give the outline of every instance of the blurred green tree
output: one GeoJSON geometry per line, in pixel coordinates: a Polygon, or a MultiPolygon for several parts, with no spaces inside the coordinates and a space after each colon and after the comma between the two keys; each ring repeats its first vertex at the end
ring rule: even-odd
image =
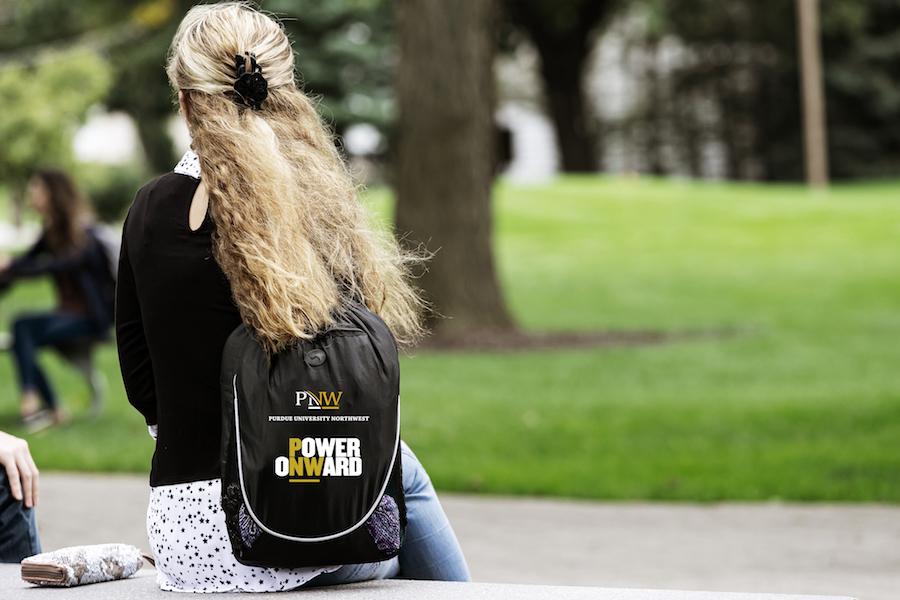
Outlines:
{"type": "Polygon", "coordinates": [[[262,7],[280,17],[293,43],[299,77],[309,92],[319,97],[320,113],[331,123],[338,134],[342,135],[351,124],[370,123],[387,135],[392,130],[396,117],[394,85],[397,56],[392,8],[390,0],[331,0],[327,3],[316,0],[267,0],[262,7]]]}
{"type": "MultiPolygon", "coordinates": [[[[115,84],[106,102],[109,109],[124,111],[134,119],[150,169],[158,173],[169,171],[178,159],[167,127],[176,110],[175,97],[169,85],[165,70],[166,53],[180,21],[187,10],[197,2],[193,0],[151,0],[136,5],[127,13],[121,13],[116,27],[124,34],[111,41],[109,49],[116,75],[115,84]]],[[[104,2],[108,0],[89,0],[93,2],[104,2]]]]}
{"type": "Polygon", "coordinates": [[[831,0],[822,5],[823,49],[825,66],[826,106],[828,116],[831,174],[837,178],[850,178],[896,176],[900,170],[900,0],[831,0]]]}
{"type": "Polygon", "coordinates": [[[26,57],[45,50],[49,47],[68,47],[74,45],[89,45],[97,49],[106,45],[109,37],[115,33],[110,27],[125,20],[133,9],[134,4],[112,0],[90,0],[75,2],[68,0],[1,0],[0,5],[0,51],[6,55],[15,52],[26,57]]]}
{"type": "MultiPolygon", "coordinates": [[[[182,17],[197,0],[148,0],[132,3],[109,0],[6,0],[0,4],[0,54],[17,58],[54,47],[87,46],[104,51],[114,67],[114,83],[105,102],[109,109],[125,111],[135,119],[146,156],[152,169],[157,172],[168,170],[176,159],[167,126],[177,107],[164,71],[165,57],[172,38],[182,17]]],[[[320,97],[319,108],[325,119],[341,134],[353,123],[367,122],[388,134],[395,115],[393,80],[396,52],[392,43],[391,8],[388,0],[263,0],[259,5],[280,18],[294,43],[298,69],[308,91],[320,97]]]]}
{"type": "MultiPolygon", "coordinates": [[[[164,119],[172,114],[172,102],[160,90],[166,87],[166,78],[150,71],[160,71],[168,41],[153,40],[153,34],[168,21],[173,19],[178,4],[173,0],[153,0],[137,3],[125,3],[114,0],[84,0],[76,3],[65,0],[8,0],[0,13],[0,51],[6,56],[28,62],[45,53],[57,49],[90,48],[106,56],[113,69],[112,86],[107,90],[108,96],[93,99],[115,110],[124,110],[136,119],[147,156],[153,166],[163,161],[170,165],[172,158],[171,142],[165,132],[164,119]],[[160,52],[155,57],[154,70],[146,69],[141,53],[160,52]]],[[[181,5],[186,7],[194,3],[185,1],[181,5]]]]}
{"type": "MultiPolygon", "coordinates": [[[[25,185],[35,170],[50,163],[65,165],[71,161],[73,137],[78,125],[84,122],[89,107],[101,100],[107,92],[111,83],[111,68],[106,60],[89,50],[64,53],[43,52],[39,62],[25,63],[6,62],[0,68],[0,106],[5,107],[0,113],[0,180],[9,186],[15,207],[21,207],[25,185]]],[[[19,220],[18,211],[14,219],[19,220]]]]}
{"type": "MultiPolygon", "coordinates": [[[[280,19],[293,42],[299,79],[309,92],[318,96],[320,114],[340,135],[353,123],[367,122],[387,133],[394,118],[393,69],[396,58],[391,44],[390,7],[386,0],[331,0],[327,2],[312,0],[263,0],[259,6],[280,19]]],[[[170,169],[175,159],[167,125],[175,109],[174,97],[164,70],[165,58],[170,42],[182,18],[196,0],[153,0],[139,5],[127,17],[134,37],[116,46],[113,58],[118,78],[109,99],[109,108],[125,110],[136,120],[145,151],[154,171],[160,172],[170,169]]]]}
{"type": "MultiPolygon", "coordinates": [[[[802,127],[798,64],[796,3],[777,0],[643,0],[650,13],[649,44],[667,35],[674,35],[687,47],[688,58],[672,71],[672,95],[657,96],[649,92],[645,116],[668,113],[677,140],[686,151],[691,172],[699,176],[700,145],[714,135],[725,145],[726,177],[798,181],[803,179],[802,127]]],[[[872,177],[896,174],[900,151],[900,1],[896,0],[829,0],[820,4],[830,168],[834,178],[872,177]]],[[[651,143],[673,143],[650,137],[651,143]]]]}

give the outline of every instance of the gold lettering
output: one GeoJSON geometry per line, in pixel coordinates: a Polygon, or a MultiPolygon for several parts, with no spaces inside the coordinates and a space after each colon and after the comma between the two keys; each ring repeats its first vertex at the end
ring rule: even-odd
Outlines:
{"type": "Polygon", "coordinates": [[[301,438],[289,438],[289,452],[291,457],[295,456],[297,452],[301,449],[301,438]]]}
{"type": "Polygon", "coordinates": [[[335,392],[319,392],[320,403],[323,407],[332,408],[338,408],[342,392],[337,392],[335,396],[335,392]]]}
{"type": "Polygon", "coordinates": [[[305,464],[307,474],[313,476],[321,476],[324,459],[323,457],[304,457],[303,460],[305,464]]]}

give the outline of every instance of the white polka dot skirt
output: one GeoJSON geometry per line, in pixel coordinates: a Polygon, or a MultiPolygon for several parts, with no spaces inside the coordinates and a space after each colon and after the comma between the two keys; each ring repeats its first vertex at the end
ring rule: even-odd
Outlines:
{"type": "Polygon", "coordinates": [[[152,487],[147,516],[148,537],[156,561],[157,577],[161,590],[204,593],[223,592],[261,592],[291,590],[300,586],[320,573],[333,571],[340,567],[287,569],[250,567],[237,562],[233,555],[220,502],[221,479],[152,487]]]}

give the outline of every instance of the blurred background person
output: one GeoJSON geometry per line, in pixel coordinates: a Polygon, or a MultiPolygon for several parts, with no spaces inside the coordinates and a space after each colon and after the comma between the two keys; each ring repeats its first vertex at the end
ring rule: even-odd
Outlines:
{"type": "Polygon", "coordinates": [[[39,348],[103,335],[109,330],[113,316],[114,296],[104,275],[109,272],[108,260],[94,231],[80,195],[72,179],[64,172],[54,169],[38,170],[29,182],[28,195],[30,204],[43,220],[42,232],[35,244],[23,254],[13,259],[7,258],[0,264],[0,289],[6,289],[16,279],[49,275],[53,280],[58,302],[54,310],[23,315],[17,318],[12,327],[12,349],[21,390],[20,413],[23,421],[35,430],[67,421],[69,415],[60,405],[58,397],[37,359],[39,348]]]}

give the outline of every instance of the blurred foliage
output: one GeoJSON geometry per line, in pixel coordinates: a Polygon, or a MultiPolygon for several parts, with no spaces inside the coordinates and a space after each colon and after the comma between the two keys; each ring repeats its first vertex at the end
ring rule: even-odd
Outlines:
{"type": "Polygon", "coordinates": [[[831,158],[833,174],[838,177],[896,176],[900,163],[900,0],[861,0],[837,2],[833,0],[824,5],[832,5],[833,15],[826,13],[823,17],[823,27],[828,25],[825,35],[824,48],[826,71],[826,86],[831,158]]]}
{"type": "MultiPolygon", "coordinates": [[[[124,3],[111,0],[85,0],[75,3],[64,0],[0,0],[0,63],[5,57],[32,56],[56,47],[86,46],[103,50],[114,72],[113,85],[104,103],[111,110],[123,110],[134,118],[151,168],[159,172],[170,169],[175,159],[166,124],[176,110],[175,97],[168,84],[164,68],[168,47],[181,19],[196,0],[149,0],[137,3],[124,3]]],[[[263,0],[259,7],[281,19],[294,44],[300,78],[308,90],[320,98],[319,108],[325,119],[341,134],[352,123],[369,122],[387,134],[394,117],[393,70],[396,63],[390,3],[385,0],[332,0],[325,2],[310,0],[263,0]]]]}
{"type": "MultiPolygon", "coordinates": [[[[698,147],[711,137],[721,138],[727,152],[726,177],[777,180],[802,180],[803,164],[797,41],[796,2],[780,0],[644,0],[639,3],[647,9],[645,43],[651,55],[662,38],[673,35],[686,47],[688,58],[672,71],[672,95],[648,93],[644,127],[675,130],[671,136],[690,164],[690,172],[698,176],[698,147]]],[[[831,173],[836,179],[896,175],[900,154],[900,0],[822,0],[820,8],[831,173]]],[[[658,53],[648,71],[665,77],[658,53]]],[[[651,143],[668,143],[651,137],[651,143]]]]}
{"type": "Polygon", "coordinates": [[[331,0],[324,2],[317,0],[269,0],[262,3],[262,8],[281,18],[293,44],[299,76],[306,90],[321,98],[319,106],[321,114],[341,134],[353,123],[370,123],[385,133],[389,132],[395,118],[394,75],[398,57],[394,39],[394,27],[391,3],[386,0],[331,0]]]}
{"type": "Polygon", "coordinates": [[[168,133],[167,124],[176,111],[177,103],[175,96],[169,85],[165,70],[166,53],[180,21],[187,10],[197,2],[193,0],[152,0],[139,4],[125,16],[126,21],[119,25],[132,33],[110,46],[110,57],[116,71],[116,83],[107,101],[109,110],[121,110],[129,114],[135,121],[147,160],[152,171],[160,173],[170,170],[177,161],[171,138],[168,133]]]}
{"type": "Polygon", "coordinates": [[[14,198],[20,197],[26,182],[35,170],[48,164],[66,164],[71,161],[73,136],[78,125],[84,121],[89,107],[103,98],[111,84],[111,71],[107,62],[95,53],[86,51],[65,54],[43,53],[41,62],[32,64],[7,62],[0,67],[0,103],[4,108],[0,114],[0,179],[12,189],[14,198]]]}
{"type": "Polygon", "coordinates": [[[148,176],[144,169],[136,165],[113,165],[91,164],[79,166],[76,177],[89,201],[93,211],[97,218],[104,223],[115,224],[121,222],[124,218],[127,210],[134,198],[135,192],[147,182],[148,176]]]}
{"type": "MultiPolygon", "coordinates": [[[[628,71],[642,73],[644,92],[626,133],[647,157],[645,170],[658,173],[677,172],[705,175],[699,165],[710,138],[720,141],[725,150],[727,177],[799,181],[802,167],[795,2],[783,0],[564,0],[504,0],[500,31],[515,30],[533,40],[546,64],[542,75],[551,100],[548,105],[560,130],[565,127],[564,156],[578,153],[591,163],[590,153],[576,150],[585,143],[602,145],[610,127],[595,128],[580,107],[580,68],[562,69],[566,61],[580,66],[597,35],[615,18],[640,10],[644,20],[642,44],[645,61],[628,71]],[[658,52],[666,39],[677,39],[689,58],[668,72],[658,52]],[[686,167],[678,169],[662,164],[663,147],[675,148],[686,167]]],[[[175,159],[166,125],[177,108],[164,71],[166,51],[181,17],[197,0],[148,0],[126,3],[110,0],[0,0],[0,72],[15,68],[41,69],[49,56],[60,57],[79,51],[91,51],[109,62],[111,87],[103,102],[110,110],[123,110],[134,118],[152,171],[168,171],[175,159]]],[[[900,156],[900,0],[821,0],[831,171],[836,178],[869,177],[895,173],[900,156]]],[[[392,3],[388,0],[261,0],[260,7],[281,19],[294,44],[299,81],[317,98],[320,112],[339,135],[356,123],[370,123],[390,140],[396,111],[393,83],[397,60],[392,3]]],[[[5,124],[39,107],[19,105],[21,96],[5,97],[5,124]]],[[[59,162],[48,142],[35,131],[31,152],[59,162]]],[[[40,122],[49,129],[59,124],[71,128],[73,109],[40,122]]],[[[56,89],[29,97],[56,98],[56,89]]],[[[12,166],[3,164],[0,175],[7,179],[12,166]]],[[[27,118],[14,127],[30,128],[27,118]]],[[[13,86],[32,89],[31,82],[13,86]]]]}
{"type": "Polygon", "coordinates": [[[67,0],[0,0],[0,52],[8,53],[14,51],[31,57],[42,52],[50,45],[96,44],[103,46],[115,32],[113,26],[119,24],[131,11],[133,4],[111,0],[93,0],[74,2],[67,0]]]}

